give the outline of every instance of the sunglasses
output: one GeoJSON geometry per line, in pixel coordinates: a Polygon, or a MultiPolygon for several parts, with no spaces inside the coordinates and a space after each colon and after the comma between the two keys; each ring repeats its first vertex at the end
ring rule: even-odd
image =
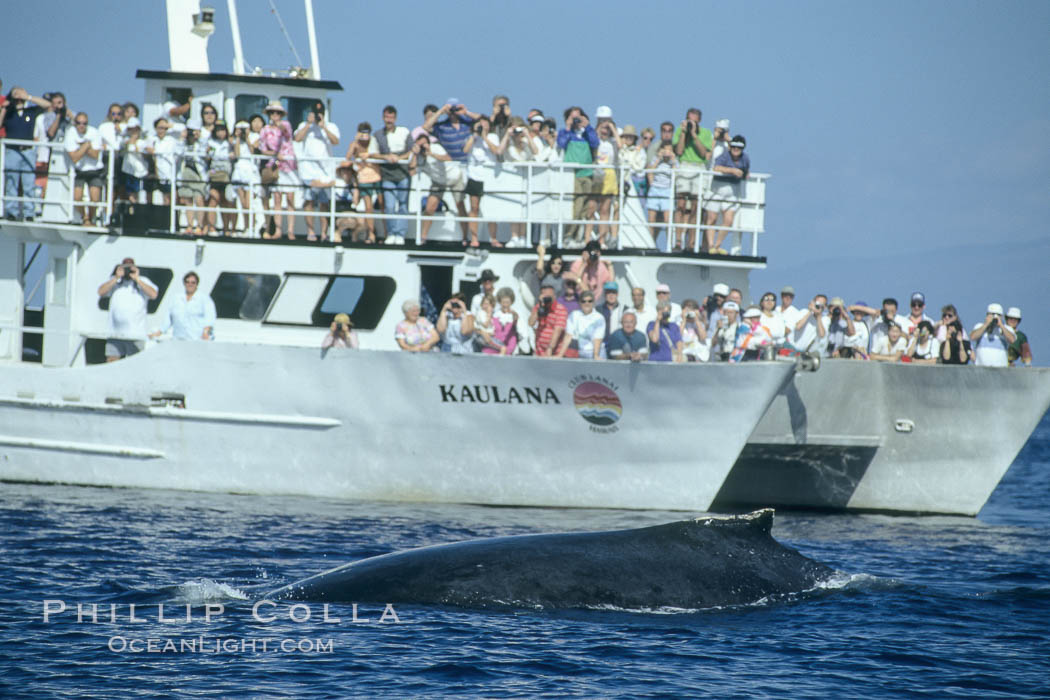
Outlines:
{"type": "Polygon", "coordinates": [[[123,113],[120,111],[111,111],[108,116],[122,116],[123,113]]]}
{"type": "Polygon", "coordinates": [[[955,314],[950,313],[946,313],[942,315],[942,318],[954,318],[955,316],[955,314]]]}
{"type": "Polygon", "coordinates": [[[919,308],[924,307],[924,303],[922,302],[915,301],[911,302],[911,307],[914,308],[919,308]]]}
{"type": "Polygon", "coordinates": [[[87,121],[83,121],[77,120],[76,122],[75,120],[75,125],[80,126],[87,126],[88,122],[87,121]]]}

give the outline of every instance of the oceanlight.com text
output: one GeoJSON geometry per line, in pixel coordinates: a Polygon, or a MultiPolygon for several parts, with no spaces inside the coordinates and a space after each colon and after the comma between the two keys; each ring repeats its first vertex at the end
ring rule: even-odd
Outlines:
{"type": "Polygon", "coordinates": [[[164,653],[193,654],[293,653],[308,654],[330,654],[334,652],[334,640],[317,638],[262,638],[210,637],[201,636],[195,637],[163,638],[150,637],[144,638],[117,635],[109,638],[107,646],[109,651],[120,654],[164,653]]]}

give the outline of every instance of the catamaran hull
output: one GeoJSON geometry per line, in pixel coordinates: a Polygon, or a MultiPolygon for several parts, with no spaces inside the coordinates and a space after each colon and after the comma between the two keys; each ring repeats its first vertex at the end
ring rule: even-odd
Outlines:
{"type": "Polygon", "coordinates": [[[761,415],[795,372],[792,364],[750,363],[740,366],[643,364],[361,351],[333,352],[323,359],[317,350],[293,347],[169,342],[114,364],[64,369],[16,365],[0,367],[0,480],[393,500],[519,505],[707,510],[761,415]]]}
{"type": "Polygon", "coordinates": [[[763,506],[977,515],[1050,405],[1050,369],[1018,369],[916,365],[831,360],[825,361],[817,373],[798,373],[778,396],[756,428],[717,497],[715,509],[763,506]]]}

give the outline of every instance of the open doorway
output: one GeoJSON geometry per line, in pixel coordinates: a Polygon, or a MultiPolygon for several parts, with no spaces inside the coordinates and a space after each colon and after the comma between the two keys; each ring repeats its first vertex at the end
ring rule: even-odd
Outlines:
{"type": "Polygon", "coordinates": [[[453,265],[420,265],[420,287],[419,298],[422,315],[433,323],[437,322],[438,314],[442,304],[452,295],[453,265]]]}

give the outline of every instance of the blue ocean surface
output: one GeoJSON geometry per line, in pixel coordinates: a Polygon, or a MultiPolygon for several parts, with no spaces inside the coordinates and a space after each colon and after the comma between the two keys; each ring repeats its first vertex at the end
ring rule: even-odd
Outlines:
{"type": "Polygon", "coordinates": [[[469,695],[496,697],[975,697],[1030,697],[1050,695],[1050,417],[1045,417],[978,518],[778,513],[773,536],[841,572],[813,590],[742,606],[707,610],[469,610],[438,607],[360,604],[331,606],[286,603],[252,610],[265,591],[358,558],[424,545],[495,535],[637,527],[684,519],[683,513],[390,504],[295,498],[0,483],[0,697],[342,697],[469,695]]]}

